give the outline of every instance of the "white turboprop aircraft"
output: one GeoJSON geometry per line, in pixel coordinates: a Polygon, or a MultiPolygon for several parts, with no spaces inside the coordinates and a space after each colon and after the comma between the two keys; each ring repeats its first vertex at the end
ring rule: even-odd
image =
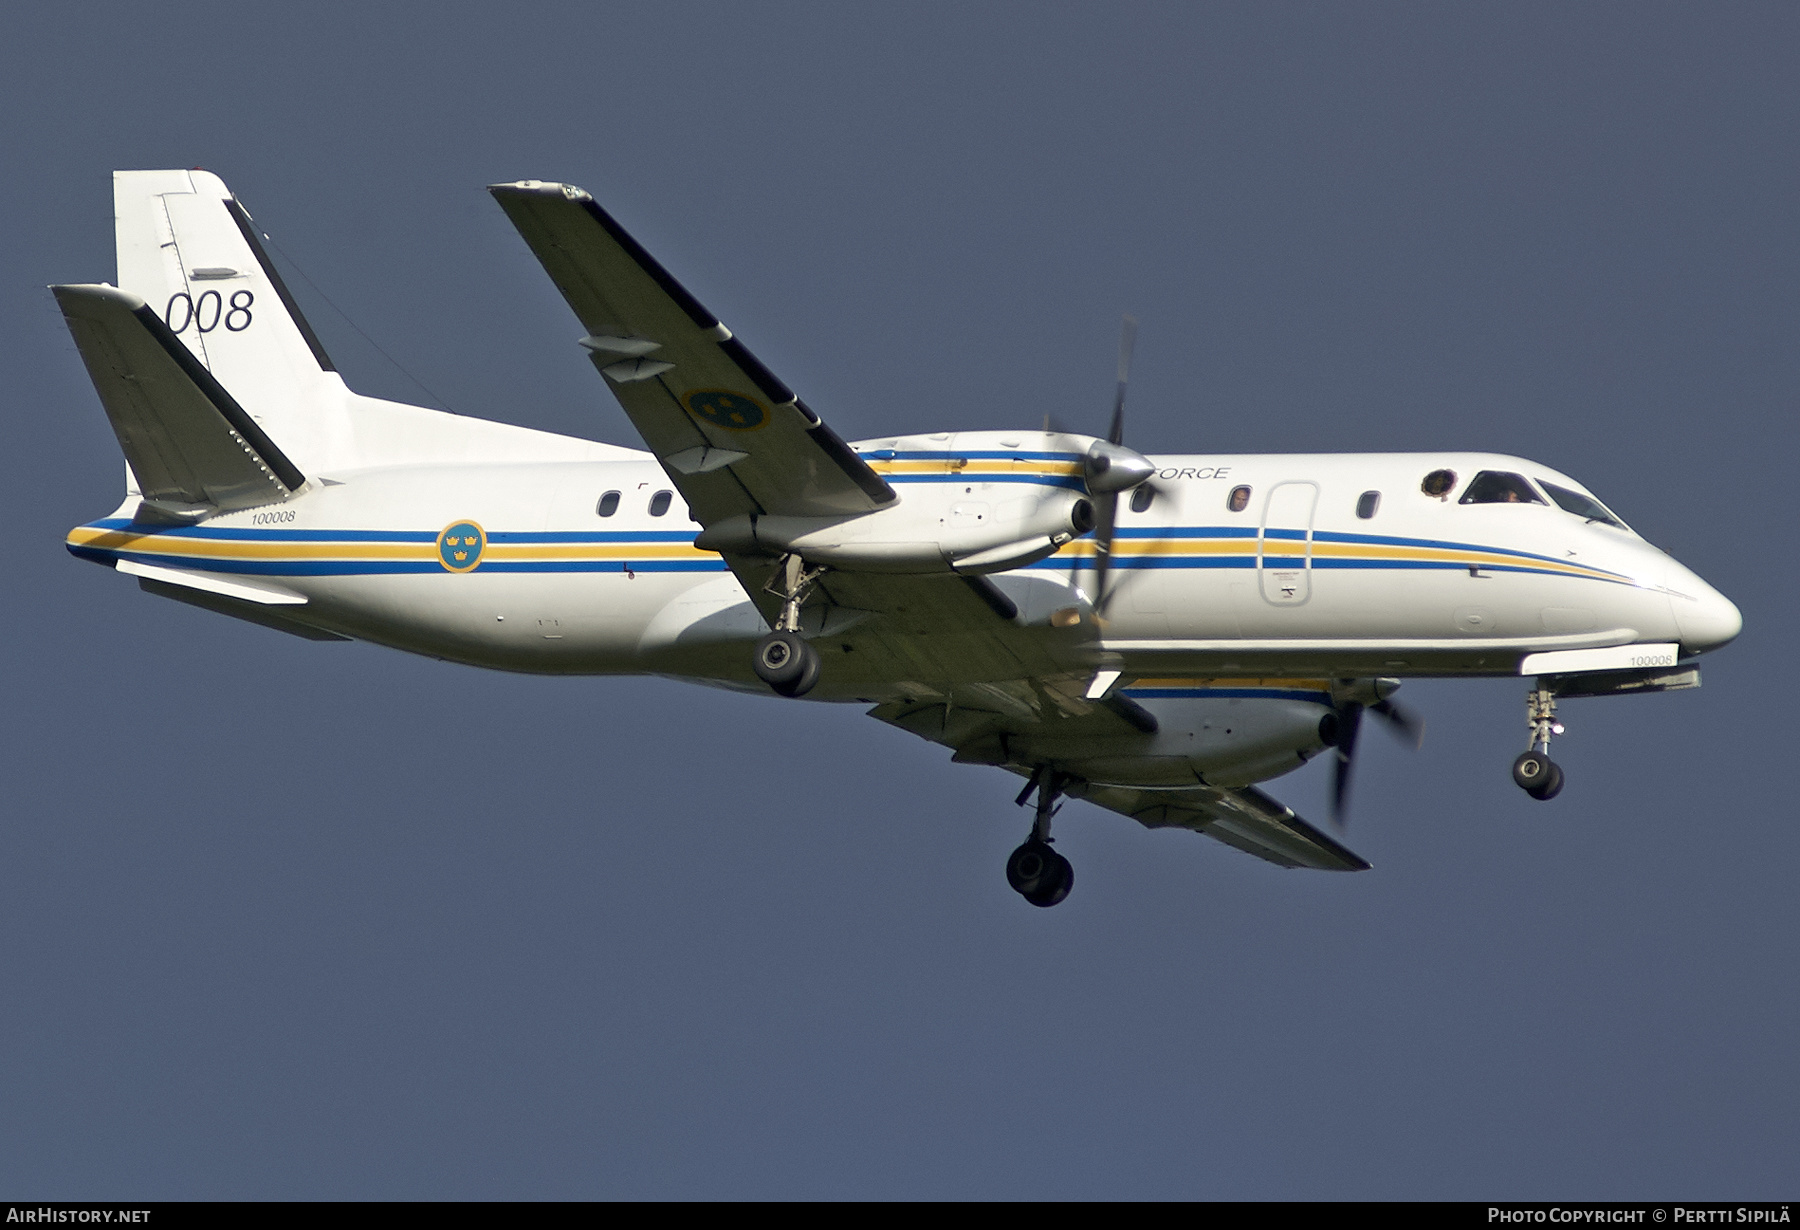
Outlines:
{"type": "Polygon", "coordinates": [[[649,447],[645,452],[360,396],[347,389],[266,256],[250,217],[218,177],[198,170],[115,174],[118,284],[53,288],[128,462],[125,500],[113,515],[70,531],[69,550],[137,578],[144,590],[316,640],[360,639],[473,665],[526,672],[665,675],[718,686],[871,705],[870,715],[1025,778],[1036,822],[1007,865],[1009,883],[1036,906],[1063,900],[1074,873],[1048,842],[1059,798],[1080,798],[1155,827],[1184,826],[1281,865],[1354,871],[1369,864],[1254,787],[1334,747],[1340,809],[1363,711],[1416,735],[1417,724],[1387,698],[1403,676],[1528,676],[1529,749],[1513,763],[1516,782],[1540,800],[1559,791],[1563,774],[1547,756],[1557,699],[1696,687],[1692,656],[1727,644],[1742,627],[1734,604],[1633,531],[1574,479],[1527,459],[1486,453],[1142,456],[1121,444],[1129,324],[1110,439],[1046,431],[952,432],[845,443],[580,188],[531,180],[490,189],[576,313],[587,352],[649,447]]]}

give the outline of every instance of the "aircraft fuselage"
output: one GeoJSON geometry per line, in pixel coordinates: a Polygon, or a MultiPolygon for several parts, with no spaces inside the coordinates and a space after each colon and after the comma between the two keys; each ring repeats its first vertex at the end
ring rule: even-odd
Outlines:
{"type": "MultiPolygon", "coordinates": [[[[1332,675],[1516,675],[1526,654],[1646,644],[1704,651],[1731,640],[1740,625],[1736,609],[1699,577],[1622,525],[1591,519],[1549,501],[1461,503],[1478,474],[1509,474],[1586,495],[1575,481],[1538,463],[1499,454],[1153,455],[1158,472],[1136,504],[1121,501],[1108,605],[1095,625],[1091,541],[1078,538],[1047,558],[988,578],[1015,605],[1017,628],[1095,634],[1127,673],[1204,674],[1306,670],[1332,675]],[[1429,473],[1451,472],[1455,486],[1440,497],[1420,489],[1429,473]]],[[[754,688],[744,650],[767,626],[719,555],[693,546],[697,528],[655,459],[413,467],[344,472],[278,507],[227,513],[195,526],[150,526],[119,516],[73,530],[69,549],[95,561],[204,572],[305,599],[274,610],[309,625],[453,661],[510,670],[576,674],[659,673],[754,688]]],[[[1072,486],[1079,455],[1036,433],[983,433],[863,442],[855,447],[902,492],[898,513],[940,525],[1006,517],[1008,507],[1072,486]]],[[[828,658],[817,699],[881,699],[895,682],[862,668],[882,655],[855,656],[860,639],[905,637],[892,618],[814,630],[851,647],[828,658]]]]}

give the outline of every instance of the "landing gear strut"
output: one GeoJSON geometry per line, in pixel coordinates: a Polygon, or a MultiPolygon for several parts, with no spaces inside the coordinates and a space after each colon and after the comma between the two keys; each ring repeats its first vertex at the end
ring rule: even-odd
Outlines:
{"type": "Polygon", "coordinates": [[[1545,801],[1555,797],[1564,785],[1564,772],[1548,756],[1551,737],[1564,732],[1564,726],[1554,718],[1556,706],[1553,692],[1542,686],[1542,681],[1528,696],[1528,724],[1531,734],[1531,748],[1515,760],[1512,769],[1513,781],[1533,797],[1545,801]]]}
{"type": "Polygon", "coordinates": [[[781,696],[798,697],[810,691],[819,678],[821,667],[820,655],[799,633],[800,607],[825,569],[821,568],[808,569],[798,555],[788,555],[782,559],[765,590],[782,599],[782,611],[775,630],[759,639],[755,646],[752,666],[758,677],[781,696]]]}
{"type": "Polygon", "coordinates": [[[1047,908],[1063,901],[1072,889],[1074,875],[1072,865],[1051,847],[1050,822],[1060,808],[1057,802],[1067,778],[1046,765],[1037,770],[1016,801],[1021,806],[1036,791],[1035,817],[1030,837],[1008,857],[1006,872],[1009,885],[1034,906],[1047,908]]]}

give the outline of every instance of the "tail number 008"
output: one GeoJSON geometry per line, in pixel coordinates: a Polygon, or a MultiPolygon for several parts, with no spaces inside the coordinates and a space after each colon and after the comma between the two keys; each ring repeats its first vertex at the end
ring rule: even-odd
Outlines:
{"type": "Polygon", "coordinates": [[[196,299],[185,292],[178,292],[169,299],[165,312],[165,321],[173,334],[183,334],[191,324],[200,334],[210,333],[222,324],[229,332],[240,332],[249,327],[252,317],[253,291],[240,288],[232,293],[227,303],[216,289],[204,291],[196,299]]]}

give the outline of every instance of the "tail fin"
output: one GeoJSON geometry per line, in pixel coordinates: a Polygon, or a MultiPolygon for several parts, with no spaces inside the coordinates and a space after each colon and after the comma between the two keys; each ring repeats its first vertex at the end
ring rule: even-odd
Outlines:
{"type": "Polygon", "coordinates": [[[283,486],[286,495],[311,474],[323,479],[340,470],[405,464],[459,464],[468,462],[547,462],[640,456],[638,452],[491,421],[351,394],[265,253],[252,218],[217,176],[203,171],[117,171],[114,176],[118,288],[133,306],[122,307],[95,293],[108,288],[63,288],[57,293],[139,483],[127,478],[128,497],[140,488],[154,515],[161,500],[171,509],[244,507],[256,483],[241,489],[204,466],[182,471],[170,461],[153,475],[140,469],[160,447],[143,441],[165,439],[142,425],[188,424],[166,438],[182,441],[181,449],[201,447],[194,423],[225,423],[283,486]],[[185,384],[177,410],[160,389],[131,385],[136,368],[119,367],[107,340],[92,331],[152,343],[185,384]],[[96,324],[83,336],[89,314],[100,313],[112,324],[96,324]],[[285,477],[275,458],[290,459],[285,477]],[[204,414],[194,409],[194,396],[207,405],[204,414]]]}
{"type": "Polygon", "coordinates": [[[185,523],[218,512],[281,501],[305,484],[305,476],[140,297],[109,286],[57,286],[52,288],[144,498],[138,517],[185,523]]]}
{"type": "Polygon", "coordinates": [[[300,458],[325,457],[349,430],[344,387],[329,357],[268,258],[248,213],[218,177],[206,171],[155,170],[114,172],[115,219],[119,289],[139,297],[218,384],[229,390],[256,422],[300,458]]]}

